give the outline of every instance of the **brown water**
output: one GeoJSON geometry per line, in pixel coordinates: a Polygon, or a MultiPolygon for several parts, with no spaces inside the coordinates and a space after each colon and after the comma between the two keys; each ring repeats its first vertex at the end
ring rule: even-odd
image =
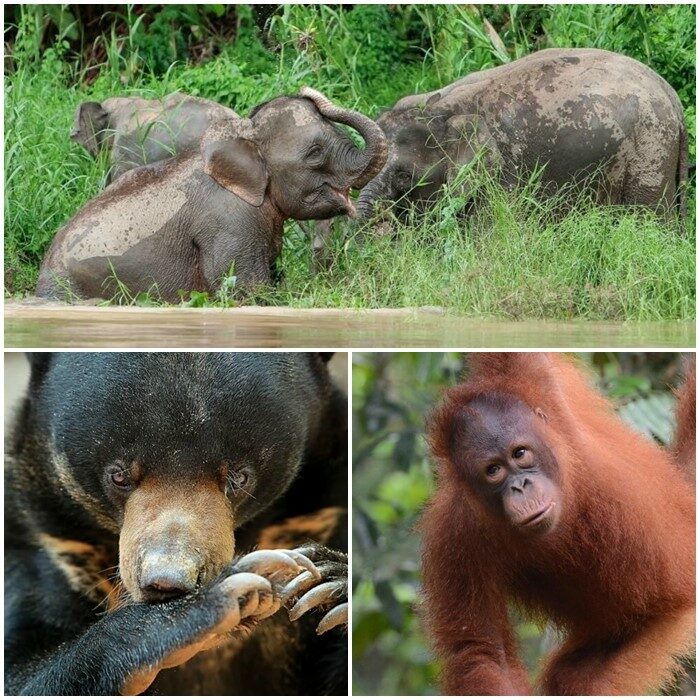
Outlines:
{"type": "Polygon", "coordinates": [[[19,304],[11,302],[5,304],[5,346],[9,348],[89,347],[116,348],[123,347],[138,348],[159,347],[180,348],[199,347],[356,348],[360,347],[407,348],[435,347],[440,348],[691,348],[695,347],[695,322],[612,322],[510,321],[477,319],[434,310],[375,310],[371,311],[245,307],[236,309],[134,308],[19,304]]]}

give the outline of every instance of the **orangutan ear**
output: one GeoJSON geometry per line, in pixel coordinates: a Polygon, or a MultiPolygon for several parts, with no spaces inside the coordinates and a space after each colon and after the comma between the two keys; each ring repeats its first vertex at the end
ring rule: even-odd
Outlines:
{"type": "Polygon", "coordinates": [[[238,196],[249,204],[258,207],[263,203],[269,179],[266,164],[255,143],[248,139],[237,137],[207,142],[202,145],[202,154],[205,166],[205,172],[210,176],[221,186],[238,196]]]}
{"type": "Polygon", "coordinates": [[[534,411],[537,417],[546,422],[548,421],[548,418],[546,414],[542,409],[538,407],[534,411]]]}

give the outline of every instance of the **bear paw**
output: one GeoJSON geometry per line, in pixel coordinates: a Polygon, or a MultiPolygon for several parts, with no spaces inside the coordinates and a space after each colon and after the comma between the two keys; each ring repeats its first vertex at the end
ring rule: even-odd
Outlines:
{"type": "Polygon", "coordinates": [[[302,572],[285,586],[280,595],[284,604],[295,601],[289,613],[291,620],[297,620],[305,613],[315,608],[328,610],[319,623],[316,630],[319,635],[341,625],[347,625],[349,609],[347,597],[348,593],[348,575],[347,556],[343,553],[332,550],[320,545],[311,545],[294,551],[298,555],[302,555],[312,560],[320,577],[313,577],[309,570],[302,572]]]}

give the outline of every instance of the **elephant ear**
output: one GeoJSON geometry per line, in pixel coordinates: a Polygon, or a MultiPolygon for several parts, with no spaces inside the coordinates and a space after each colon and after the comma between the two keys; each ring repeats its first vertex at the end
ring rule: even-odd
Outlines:
{"type": "Polygon", "coordinates": [[[434,108],[437,104],[442,98],[442,93],[438,91],[432,94],[425,104],[425,108],[434,108]]]}
{"type": "Polygon", "coordinates": [[[259,207],[263,203],[269,179],[268,173],[265,161],[254,142],[248,139],[239,137],[225,139],[206,142],[202,144],[202,152],[206,173],[210,176],[220,185],[253,206],[259,207]]]}
{"type": "Polygon", "coordinates": [[[100,103],[91,101],[82,103],[77,108],[71,133],[71,139],[83,146],[93,157],[97,156],[104,140],[104,132],[109,126],[109,116],[100,103]]]}
{"type": "Polygon", "coordinates": [[[464,165],[471,162],[476,155],[483,152],[487,168],[492,171],[501,167],[503,161],[496,143],[483,118],[474,114],[461,115],[450,116],[447,120],[447,151],[450,156],[452,170],[456,172],[464,165]]]}

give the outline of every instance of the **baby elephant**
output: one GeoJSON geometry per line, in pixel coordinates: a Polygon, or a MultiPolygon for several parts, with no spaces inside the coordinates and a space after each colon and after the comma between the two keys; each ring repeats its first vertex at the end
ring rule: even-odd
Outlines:
{"type": "Polygon", "coordinates": [[[631,58],[597,49],[548,49],[499,67],[472,74],[438,91],[404,98],[377,120],[390,142],[388,161],[382,171],[362,191],[357,205],[360,215],[369,216],[378,200],[398,204],[399,209],[412,202],[424,208],[459,169],[481,152],[489,169],[497,170],[505,187],[511,187],[543,165],[542,181],[547,194],[562,186],[592,176],[600,202],[668,208],[675,204],[685,213],[684,185],[687,175],[688,137],[680,101],[672,88],[654,71],[631,58]]]}
{"type": "Polygon", "coordinates": [[[92,101],[80,104],[76,111],[71,138],[82,146],[94,157],[103,149],[111,150],[108,181],[112,181],[132,168],[166,159],[198,146],[200,140],[206,130],[213,122],[225,119],[239,119],[234,111],[215,102],[175,92],[160,100],[117,97],[107,99],[101,103],[92,101]]]}
{"type": "Polygon", "coordinates": [[[350,187],[360,188],[379,172],[386,159],[386,139],[376,123],[363,115],[337,107],[315,90],[303,88],[298,96],[279,97],[257,107],[248,119],[228,119],[209,126],[197,149],[163,161],[130,170],[82,208],[56,235],[41,267],[37,289],[38,296],[108,297],[114,294],[114,275],[134,293],[149,291],[155,285],[162,300],[178,301],[178,289],[212,291],[233,265],[239,284],[248,287],[271,282],[271,266],[281,251],[284,220],[290,218],[300,220],[323,219],[355,212],[349,196],[350,187]],[[359,150],[334,122],[355,128],[365,141],[365,150],[359,150]]]}

